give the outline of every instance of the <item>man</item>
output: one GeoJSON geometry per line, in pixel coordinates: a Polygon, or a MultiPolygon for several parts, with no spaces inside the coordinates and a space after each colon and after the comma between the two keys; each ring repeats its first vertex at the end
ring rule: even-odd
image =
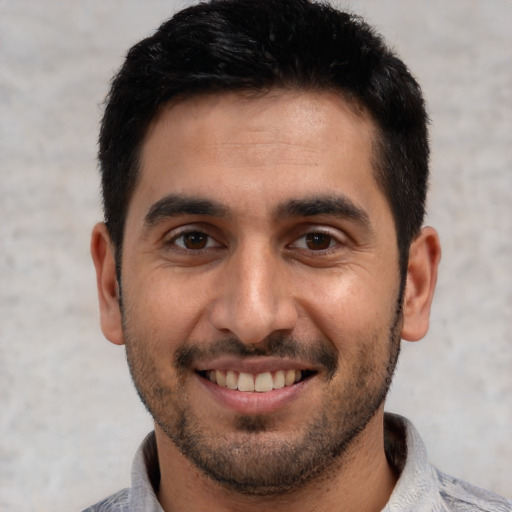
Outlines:
{"type": "Polygon", "coordinates": [[[101,128],[99,158],[101,163],[105,221],[94,228],[91,247],[97,273],[102,331],[111,342],[126,345],[127,358],[136,389],[155,421],[155,431],[145,439],[133,463],[132,486],[89,509],[107,511],[316,510],[371,511],[512,510],[511,502],[448,476],[429,465],[420,436],[405,418],[384,414],[384,403],[398,357],[401,338],[413,341],[425,336],[440,256],[439,240],[434,229],[422,226],[428,175],[427,118],[420,89],[405,66],[361,19],[306,0],[223,0],[188,8],[161,26],[155,35],[133,46],[112,85],[101,128]]]}

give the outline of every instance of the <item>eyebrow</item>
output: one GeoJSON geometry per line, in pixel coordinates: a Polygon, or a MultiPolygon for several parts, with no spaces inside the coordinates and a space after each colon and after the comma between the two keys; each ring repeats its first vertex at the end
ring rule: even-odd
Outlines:
{"type": "Polygon", "coordinates": [[[307,217],[327,215],[349,220],[354,221],[370,231],[373,231],[372,224],[366,211],[344,195],[328,195],[324,196],[318,196],[310,198],[291,200],[279,206],[276,211],[277,217],[307,217]]]}
{"type": "Polygon", "coordinates": [[[229,209],[225,206],[215,201],[199,197],[188,196],[180,194],[169,194],[152,205],[144,219],[144,226],[146,230],[150,229],[161,221],[166,219],[183,215],[195,215],[225,218],[229,216],[229,209]]]}
{"type": "MultiPolygon", "coordinates": [[[[366,211],[344,195],[323,195],[309,198],[289,200],[277,206],[274,212],[275,218],[309,217],[327,215],[354,221],[369,231],[373,231],[372,224],[366,211]]],[[[183,215],[193,215],[223,218],[233,217],[230,209],[220,202],[202,197],[191,196],[180,194],[170,194],[153,204],[144,218],[144,230],[149,230],[161,221],[166,219],[183,215]]]]}

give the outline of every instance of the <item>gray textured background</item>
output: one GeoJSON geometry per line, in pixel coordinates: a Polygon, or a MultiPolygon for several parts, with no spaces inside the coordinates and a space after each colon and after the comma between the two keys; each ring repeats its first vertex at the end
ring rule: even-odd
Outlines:
{"type": "MultiPolygon", "coordinates": [[[[95,157],[97,128],[107,83],[128,47],[147,34],[184,2],[89,0],[0,0],[0,511],[75,511],[128,484],[133,451],[152,423],[135,395],[126,369],[123,350],[106,342],[99,331],[93,270],[88,251],[90,228],[100,217],[95,157]]],[[[445,248],[430,334],[420,343],[406,344],[387,408],[410,416],[424,437],[433,462],[446,471],[511,497],[512,493],[512,33],[512,2],[508,0],[359,0],[349,5],[379,27],[422,83],[432,118],[432,181],[428,222],[438,228],[445,248]]]]}

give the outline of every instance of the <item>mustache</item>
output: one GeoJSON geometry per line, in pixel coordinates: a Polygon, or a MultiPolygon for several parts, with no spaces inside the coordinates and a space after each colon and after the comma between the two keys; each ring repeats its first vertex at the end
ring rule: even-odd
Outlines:
{"type": "Polygon", "coordinates": [[[297,359],[316,367],[320,366],[326,370],[328,377],[333,376],[338,367],[338,360],[337,353],[332,345],[324,340],[316,340],[312,342],[305,342],[280,333],[274,333],[259,343],[249,345],[234,337],[226,338],[206,344],[188,344],[181,347],[176,351],[174,358],[175,369],[182,370],[193,367],[195,362],[227,355],[241,357],[269,357],[297,359]]]}

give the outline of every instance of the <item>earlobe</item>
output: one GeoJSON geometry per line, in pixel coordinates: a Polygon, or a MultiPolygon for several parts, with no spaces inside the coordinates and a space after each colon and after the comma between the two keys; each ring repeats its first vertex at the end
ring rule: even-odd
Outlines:
{"type": "Polygon", "coordinates": [[[114,252],[106,227],[104,223],[98,223],[93,229],[91,237],[91,255],[95,266],[100,312],[100,321],[102,332],[108,340],[115,344],[122,345],[124,342],[123,337],[121,313],[114,252]]]}
{"type": "Polygon", "coordinates": [[[424,227],[411,245],[410,249],[403,305],[403,325],[401,335],[403,339],[410,341],[417,341],[424,337],[428,330],[431,305],[437,280],[438,268],[441,256],[441,251],[438,233],[432,227],[424,227]]]}

